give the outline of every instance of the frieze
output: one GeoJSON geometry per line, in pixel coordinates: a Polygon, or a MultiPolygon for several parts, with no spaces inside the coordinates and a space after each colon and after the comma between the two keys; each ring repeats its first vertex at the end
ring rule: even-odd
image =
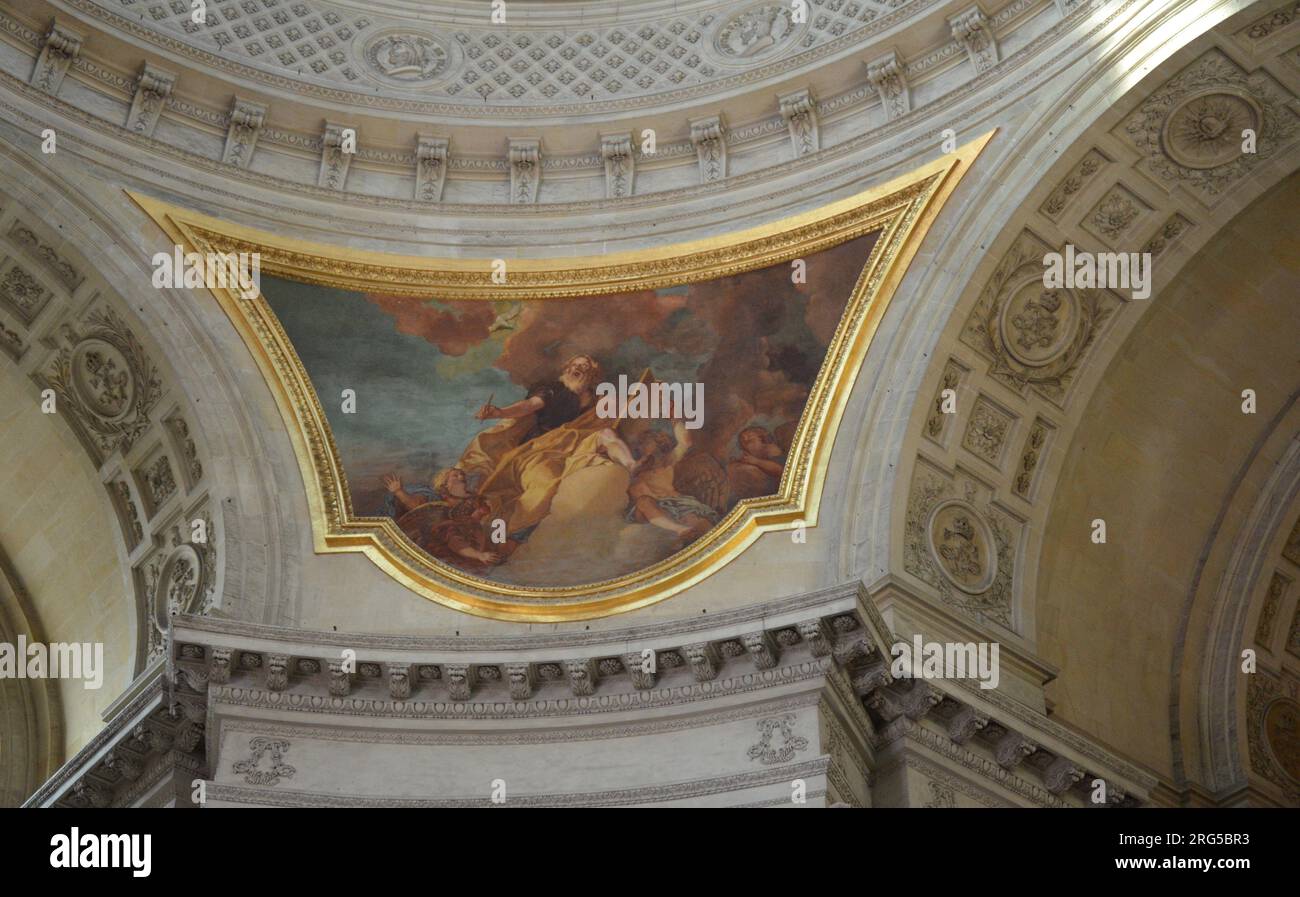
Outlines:
{"type": "MultiPolygon", "coordinates": [[[[671,687],[661,683],[654,691],[621,693],[604,692],[565,698],[544,699],[536,696],[530,701],[515,701],[504,694],[503,699],[458,697],[442,700],[413,699],[396,702],[382,697],[338,696],[273,692],[265,689],[231,684],[213,687],[209,695],[209,702],[249,707],[274,707],[293,711],[351,716],[379,716],[415,719],[522,719],[539,717],[585,715],[662,707],[716,698],[723,695],[753,693],[778,684],[804,681],[821,676],[830,660],[801,662],[765,671],[724,676],[707,683],[695,683],[671,687]]],[[[458,694],[469,693],[449,682],[449,689],[456,689],[458,694]]]]}
{"type": "MultiPolygon", "coordinates": [[[[512,795],[507,802],[510,807],[538,807],[628,806],[669,801],[681,801],[787,782],[795,778],[814,781],[826,773],[829,762],[826,758],[818,758],[792,766],[781,767],[777,770],[757,770],[729,776],[628,789],[594,792],[512,795]]],[[[490,797],[457,799],[385,798],[362,797],[257,789],[245,786],[211,783],[208,787],[208,799],[237,803],[293,807],[371,807],[448,808],[496,806],[490,797]]],[[[788,798],[777,801],[764,801],[763,805],[789,805],[788,798]]],[[[807,796],[814,799],[823,795],[822,791],[810,790],[807,796]]]]}
{"type": "MultiPolygon", "coordinates": [[[[814,708],[816,692],[764,701],[756,705],[706,711],[690,715],[608,724],[584,725],[581,729],[554,727],[492,731],[447,731],[374,728],[309,723],[239,720],[224,724],[229,730],[242,734],[259,734],[275,737],[336,742],[439,746],[521,745],[581,741],[616,740],[726,724],[753,719],[756,714],[791,715],[814,708]]],[[[224,702],[215,694],[218,710],[224,702]]]]}

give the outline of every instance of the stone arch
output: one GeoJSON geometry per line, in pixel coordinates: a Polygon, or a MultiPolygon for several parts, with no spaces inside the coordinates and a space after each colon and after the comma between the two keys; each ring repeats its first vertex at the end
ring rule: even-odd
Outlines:
{"type": "MultiPolygon", "coordinates": [[[[4,676],[0,681],[0,726],[5,734],[0,755],[0,807],[18,806],[58,768],[66,754],[64,747],[64,721],[58,689],[45,679],[22,679],[4,676]]],[[[0,550],[0,644],[17,645],[20,636],[27,642],[45,642],[44,631],[8,557],[0,550]]]]}
{"type": "MultiPolygon", "coordinates": [[[[1058,632],[1061,615],[1078,612],[1055,602],[1046,571],[1057,560],[1049,550],[1049,519],[1068,484],[1067,458],[1082,441],[1081,419],[1104,397],[1115,366],[1130,362],[1135,337],[1193,257],[1236,228],[1233,217],[1277,185],[1300,164],[1293,104],[1296,84],[1275,62],[1276,47],[1240,39],[1241,21],[1229,19],[1160,62],[1151,61],[1151,73],[1134,87],[1120,79],[1109,86],[1112,101],[1091,120],[1083,116],[1077,133],[1067,134],[1049,123],[1041,133],[1043,152],[1025,152],[1026,158],[1057,158],[1053,166],[1016,195],[1019,208],[991,217],[1001,234],[971,244],[992,249],[960,291],[917,389],[895,487],[889,559],[859,564],[873,574],[888,570],[873,590],[914,593],[917,603],[956,611],[976,631],[1006,639],[1043,661],[1041,688],[1066,658],[1060,683],[1048,692],[1049,701],[1070,681],[1101,693],[1121,693],[1123,683],[1079,683],[1065,647],[1043,641],[1044,632],[1058,632]],[[998,330],[1026,272],[1042,268],[1042,255],[1068,243],[1088,251],[1143,251],[1155,257],[1152,303],[1127,291],[1105,291],[1068,307],[1084,323],[1066,322],[1076,337],[1087,326],[1086,337],[1063,343],[1060,365],[1027,363],[1008,350],[998,330]],[[1007,538],[997,540],[1016,568],[997,617],[977,607],[975,615],[927,552],[927,519],[936,503],[966,498],[979,516],[1008,527],[1007,538]],[[1218,89],[1237,97],[1263,135],[1257,155],[1197,169],[1186,165],[1186,155],[1168,151],[1167,113],[1182,114],[1218,89]],[[964,408],[949,420],[933,411],[941,389],[950,387],[966,398],[964,408]],[[1070,148],[1056,151],[1064,135],[1070,148]]],[[[1167,734],[1162,732],[1135,756],[1176,780],[1167,734]]],[[[1163,707],[1169,687],[1169,663],[1157,663],[1149,672],[1163,707]]],[[[1106,721],[1091,718],[1073,721],[1107,739],[1106,721]]],[[[1105,96],[1108,91],[1097,84],[1083,95],[1105,96]]],[[[1111,742],[1122,743],[1130,733],[1111,733],[1111,742]]],[[[1086,538],[1090,518],[1075,522],[1086,538]]],[[[933,273],[929,283],[952,282],[933,273]]]]}
{"type": "Polygon", "coordinates": [[[21,310],[12,300],[0,304],[4,361],[32,404],[52,389],[60,412],[101,482],[100,501],[113,525],[123,588],[135,605],[131,673],[156,672],[171,611],[236,613],[267,622],[266,614],[293,615],[292,574],[285,580],[279,544],[299,531],[290,514],[278,505],[277,476],[260,444],[279,422],[268,400],[258,406],[255,393],[233,385],[232,361],[207,329],[230,326],[224,319],[204,320],[184,290],[157,290],[151,284],[150,256],[134,247],[159,245],[162,234],[140,235],[148,224],[120,189],[77,177],[75,161],[36,158],[7,143],[2,149],[0,248],[30,286],[31,303],[21,310]],[[85,367],[91,354],[122,382],[113,408],[97,403],[85,367]],[[267,603],[269,595],[284,596],[286,601],[267,603]]]}

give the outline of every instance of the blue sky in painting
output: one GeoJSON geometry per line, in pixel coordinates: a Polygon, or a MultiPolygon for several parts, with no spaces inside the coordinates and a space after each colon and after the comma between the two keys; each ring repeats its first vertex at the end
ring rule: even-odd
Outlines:
{"type": "Polygon", "coordinates": [[[426,477],[435,464],[448,467],[456,462],[469,440],[485,426],[471,416],[492,393],[498,406],[523,397],[526,390],[510,382],[507,373],[490,365],[500,351],[500,341],[492,338],[460,358],[450,359],[422,337],[398,333],[391,317],[355,292],[263,277],[262,292],[283,325],[316,388],[339,449],[354,493],[367,493],[377,484],[357,481],[357,477],[377,477],[385,470],[398,469],[409,476],[426,477]],[[357,392],[356,414],[341,413],[341,391],[350,388],[357,392]],[[444,369],[454,364],[454,377],[444,369]]]}

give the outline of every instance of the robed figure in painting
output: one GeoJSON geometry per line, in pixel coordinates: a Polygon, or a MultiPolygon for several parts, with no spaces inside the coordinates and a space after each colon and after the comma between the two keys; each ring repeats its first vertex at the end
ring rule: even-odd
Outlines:
{"type": "MultiPolygon", "coordinates": [[[[384,477],[389,496],[384,509],[414,542],[436,558],[476,574],[503,564],[550,518],[555,530],[568,532],[575,522],[589,531],[602,520],[638,530],[648,527],[670,538],[666,546],[681,547],[699,537],[721,518],[731,499],[727,470],[714,456],[693,448],[683,421],[674,410],[671,435],[647,419],[607,419],[598,415],[594,389],[603,371],[591,356],[577,355],[565,362],[558,379],[535,384],[524,399],[500,408],[488,402],[476,411],[476,419],[499,421],[473,438],[454,467],[440,472],[430,486],[404,487],[396,474],[384,477]]],[[[641,377],[642,384],[654,381],[649,369],[641,377]]]]}
{"type": "Polygon", "coordinates": [[[483,476],[479,492],[502,511],[507,533],[517,539],[525,536],[548,515],[555,494],[564,480],[575,472],[595,466],[616,464],[630,476],[637,464],[630,450],[607,420],[596,415],[595,388],[601,377],[601,367],[589,357],[581,354],[566,361],[558,380],[535,385],[524,399],[502,408],[486,403],[475,415],[480,420],[499,419],[503,421],[474,438],[457,465],[468,474],[483,476]]]}

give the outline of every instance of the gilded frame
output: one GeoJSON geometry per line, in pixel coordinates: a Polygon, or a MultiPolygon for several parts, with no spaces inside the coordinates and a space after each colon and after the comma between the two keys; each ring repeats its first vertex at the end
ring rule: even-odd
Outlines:
{"type": "Polygon", "coordinates": [[[211,290],[256,359],[276,398],[307,486],[316,553],[361,552],[396,580],[426,598],[467,613],[502,620],[540,622],[585,620],[630,611],[665,599],[706,579],[741,553],[764,532],[815,525],[832,444],[857,373],[889,301],[944,203],[993,135],[992,131],[907,174],[816,210],[732,234],[667,247],[587,257],[507,260],[507,284],[491,283],[491,259],[435,259],[370,252],[297,240],[241,226],[132,192],[129,196],[186,252],[259,252],[263,274],[352,290],[455,299],[543,299],[594,295],[699,282],[794,260],[877,230],[881,232],[859,277],[812,388],[789,453],[777,495],[741,501],[716,527],[677,553],[649,567],[609,580],[571,587],[526,587],[490,581],[437,562],[410,543],[391,519],[355,516],[337,448],[314,387],[275,315],[261,295],[245,301],[233,290],[211,290]]]}

